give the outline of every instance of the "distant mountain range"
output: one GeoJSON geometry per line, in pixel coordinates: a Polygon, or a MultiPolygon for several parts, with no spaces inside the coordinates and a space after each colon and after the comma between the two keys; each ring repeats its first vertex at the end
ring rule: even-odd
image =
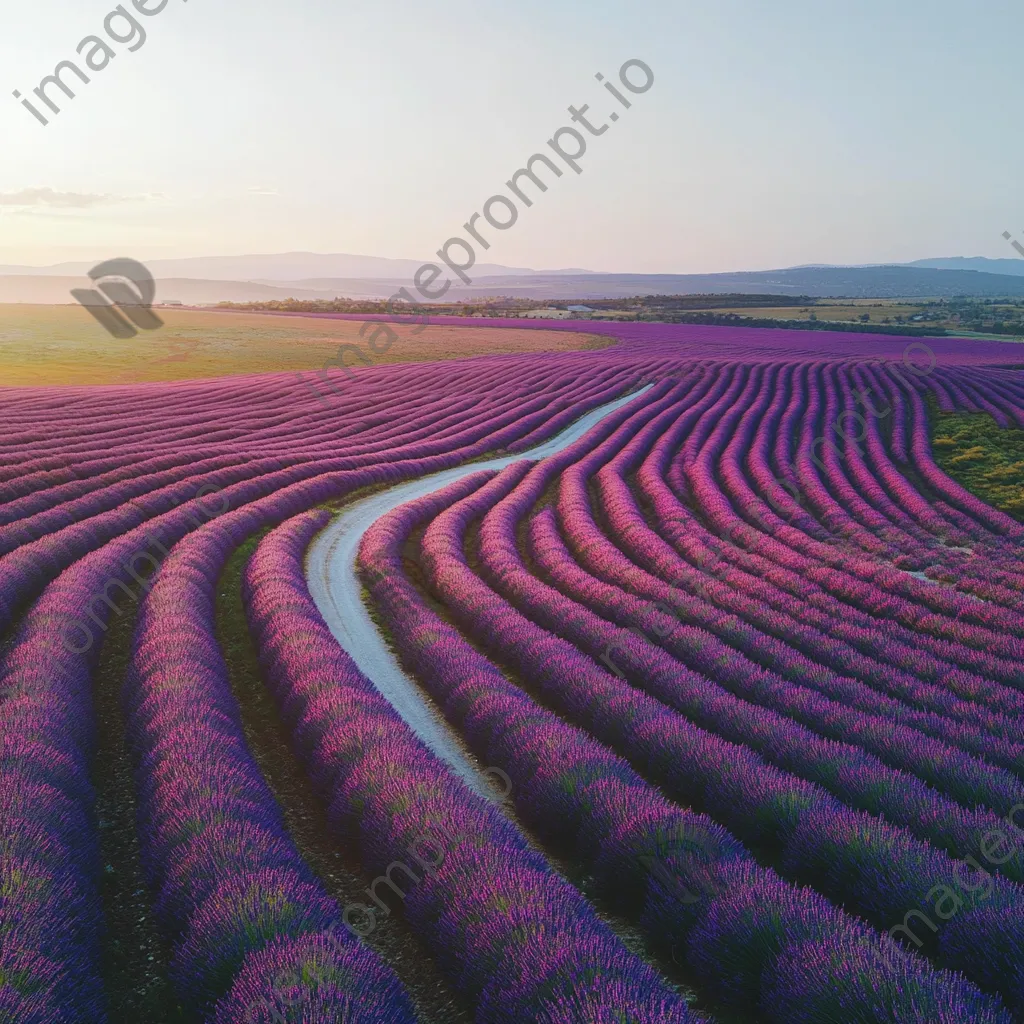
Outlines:
{"type": "MultiPolygon", "coordinates": [[[[1024,259],[955,258],[919,260],[911,264],[847,267],[818,265],[765,271],[692,275],[596,273],[578,269],[539,271],[483,263],[471,269],[472,285],[457,281],[443,298],[462,302],[500,296],[541,300],[617,298],[656,294],[765,294],[833,298],[1024,297],[1024,259]]],[[[410,284],[420,262],[340,254],[292,253],[148,261],[147,265],[157,280],[157,301],[175,300],[191,305],[283,299],[384,299],[410,284]]],[[[70,289],[83,286],[90,262],[42,267],[0,266],[0,303],[22,302],[48,304],[71,302],[70,289]]]]}
{"type": "Polygon", "coordinates": [[[787,269],[794,270],[823,269],[835,270],[840,269],[871,269],[894,266],[917,268],[951,270],[966,270],[999,275],[1024,276],[1024,259],[1016,258],[952,257],[948,258],[924,259],[903,264],[874,264],[852,265],[810,264],[787,269]]]}
{"type": "Polygon", "coordinates": [[[969,258],[959,257],[916,261],[907,266],[937,269],[956,270],[971,270],[987,273],[1016,276],[1024,276],[1024,258],[1008,258],[992,259],[980,257],[969,258]]]}
{"type": "MultiPolygon", "coordinates": [[[[220,281],[295,282],[311,279],[400,279],[409,282],[424,260],[397,259],[345,254],[325,254],[293,252],[284,254],[250,255],[231,257],[200,257],[144,261],[156,279],[177,278],[220,281]]],[[[47,267],[13,266],[0,266],[0,275],[35,276],[69,276],[86,274],[101,259],[90,262],[63,263],[47,267]]],[[[555,276],[563,274],[589,274],[586,269],[552,270],[540,271],[483,263],[473,267],[473,276],[555,276]]]]}

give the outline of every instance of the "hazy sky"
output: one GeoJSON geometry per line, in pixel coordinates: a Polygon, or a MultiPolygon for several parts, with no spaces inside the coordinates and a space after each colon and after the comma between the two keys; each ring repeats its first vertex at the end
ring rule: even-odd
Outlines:
{"type": "MultiPolygon", "coordinates": [[[[700,0],[522,0],[500,4],[478,0],[377,0],[365,4],[330,0],[175,0],[142,22],[148,37],[139,49],[107,39],[116,56],[85,85],[66,73],[76,99],[49,90],[63,110],[44,128],[10,93],[31,93],[60,60],[73,59],[83,37],[102,34],[112,0],[3,0],[5,15],[0,51],[0,262],[42,264],[68,259],[141,258],[306,250],[427,259],[561,126],[570,124],[567,106],[588,103],[598,126],[616,109],[622,118],[589,144],[579,177],[569,171],[495,240],[486,260],[509,265],[645,272],[689,272],[763,268],[813,262],[875,262],[945,255],[1014,256],[1001,232],[1024,235],[1024,8],[1019,0],[700,0]],[[656,84],[627,111],[594,79],[597,72],[616,82],[621,63],[633,57],[651,66],[656,84]]],[[[112,31],[130,37],[127,22],[115,18],[112,31]]]]}

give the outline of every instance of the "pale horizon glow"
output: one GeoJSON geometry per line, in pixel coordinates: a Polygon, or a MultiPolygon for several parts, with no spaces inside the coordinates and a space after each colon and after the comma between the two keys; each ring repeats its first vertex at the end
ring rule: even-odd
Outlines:
{"type": "Polygon", "coordinates": [[[538,269],[580,268],[618,273],[706,273],[823,264],[899,263],[940,256],[1016,257],[1003,231],[1024,239],[1024,203],[1017,172],[1024,163],[1024,142],[1007,115],[1024,102],[1018,40],[1024,37],[1024,8],[999,0],[886,3],[866,0],[853,10],[810,0],[616,3],[526,0],[501,10],[463,0],[441,0],[430,8],[404,0],[352,7],[305,0],[286,6],[254,0],[242,11],[215,0],[173,0],[143,23],[147,40],[133,52],[113,42],[114,58],[85,85],[70,74],[75,100],[50,89],[63,108],[44,128],[19,104],[61,60],[75,60],[78,41],[101,31],[111,0],[37,0],[12,12],[0,43],[0,128],[6,141],[0,167],[0,263],[36,266],[128,256],[142,260],[302,251],[428,260],[521,167],[584,102],[597,125],[618,107],[594,76],[617,82],[619,65],[634,57],[651,65],[656,84],[599,137],[589,138],[580,176],[568,171],[480,256],[489,263],[538,269]]]}

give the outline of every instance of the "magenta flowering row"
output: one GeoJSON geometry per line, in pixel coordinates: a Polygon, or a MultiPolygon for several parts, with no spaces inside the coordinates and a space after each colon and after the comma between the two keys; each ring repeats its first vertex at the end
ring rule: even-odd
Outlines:
{"type": "MultiPolygon", "coordinates": [[[[302,576],[302,555],[310,538],[329,516],[314,512],[290,521],[263,540],[245,572],[247,608],[264,670],[298,754],[328,808],[331,829],[338,843],[356,843],[368,873],[386,874],[389,865],[405,864],[396,876],[404,913],[456,986],[476,1005],[476,1020],[569,1022],[620,1013],[627,1020],[688,1021],[685,1005],[660,984],[652,971],[624,948],[578,894],[549,868],[499,810],[465,788],[418,740],[340,648],[315,609],[302,576]]],[[[369,889],[366,902],[346,909],[346,923],[357,932],[377,927],[392,910],[369,889]]]]}
{"type": "MultiPolygon", "coordinates": [[[[646,380],[663,381],[564,458],[554,513],[520,509],[503,528],[520,530],[522,564],[604,623],[571,621],[544,606],[554,595],[499,587],[538,625],[574,645],[573,661],[551,663],[546,700],[565,699],[589,752],[592,732],[626,759],[595,763],[588,784],[544,765],[545,747],[505,750],[538,772],[531,822],[569,816],[559,841],[575,843],[586,795],[646,776],[681,801],[694,783],[671,764],[684,733],[722,774],[701,774],[713,802],[692,801],[755,850],[774,835],[784,872],[842,896],[825,863],[843,864],[851,898],[876,927],[918,898],[921,879],[949,872],[948,859],[970,856],[1020,795],[1024,568],[1021,524],[977,500],[937,469],[928,445],[927,407],[988,412],[1000,425],[1024,425],[1024,385],[1009,346],[934,339],[935,370],[919,375],[906,366],[901,339],[845,336],[841,360],[820,335],[594,323],[622,342],[604,351],[479,359],[331,374],[345,400],[325,403],[291,374],[124,388],[0,389],[6,419],[0,466],[0,624],[21,626],[3,657],[0,699],[0,868],[16,896],[1,906],[0,1011],[21,1020],[102,1019],[97,960],[100,935],[91,786],[92,668],[109,618],[144,600],[140,636],[148,642],[129,689],[146,852],[161,918],[171,930],[197,918],[211,881],[226,894],[176,961],[176,978],[199,999],[223,984],[213,954],[257,919],[266,892],[313,917],[340,914],[301,870],[239,738],[237,713],[220,673],[210,601],[195,615],[187,606],[237,543],[257,530],[359,486],[388,484],[500,448],[521,452],[595,406],[646,380]],[[623,675],[599,676],[606,710],[590,706],[565,667],[603,665],[606,654],[623,675]],[[209,824],[207,845],[178,844],[172,828],[178,817],[209,824]],[[161,600],[146,599],[145,575],[161,563],[161,600]],[[649,626],[673,603],[674,631],[662,637],[649,626]],[[896,867],[873,895],[881,848],[896,867]],[[899,828],[884,834],[855,810],[881,816],[899,828]]],[[[841,961],[872,963],[892,991],[926,987],[918,963],[848,936],[832,940],[795,929],[804,938],[780,955],[762,993],[789,1019],[851,1019],[870,1002],[870,990],[841,961]],[[829,962],[836,991],[800,979],[819,971],[829,962]]],[[[265,977],[295,957],[311,971],[310,1013],[360,987],[351,977],[390,978],[384,966],[361,960],[360,944],[331,945],[324,931],[274,937],[234,972],[220,1018],[242,1017],[255,999],[269,1021],[286,1010],[294,993],[265,977]]],[[[990,906],[956,914],[928,952],[1015,1000],[1021,984],[1016,898],[999,880],[990,906]]],[[[363,818],[345,811],[346,834],[382,854],[394,840],[386,807],[414,787],[406,775],[363,818]]],[[[609,997],[593,1006],[569,983],[546,998],[567,1019],[607,1017],[609,997]]],[[[467,937],[453,918],[434,949],[457,948],[450,971],[487,931],[467,937]]],[[[529,989],[526,955],[507,965],[521,980],[488,996],[494,1010],[529,989]]],[[[580,850],[595,850],[615,828],[598,803],[580,850]]],[[[500,712],[481,698],[479,724],[461,707],[466,733],[500,729],[500,712]]],[[[562,950],[551,954],[551,975],[585,969],[562,950]]],[[[997,869],[1008,881],[1021,881],[1020,854],[997,869]]],[[[455,663],[427,666],[451,688],[455,663]]],[[[753,905],[739,897],[729,912],[746,923],[753,905]]],[[[509,708],[534,709],[496,688],[509,708]]],[[[778,900],[798,915],[784,885],[778,900]]]]}
{"type": "MultiPolygon", "coordinates": [[[[781,712],[834,739],[854,742],[893,767],[911,771],[970,807],[979,802],[1002,814],[1022,798],[1024,785],[1014,774],[886,717],[876,709],[860,711],[858,697],[870,697],[872,692],[834,675],[808,657],[755,629],[743,617],[720,607],[714,600],[725,587],[687,563],[649,525],[619,476],[598,474],[601,484],[614,488],[615,503],[604,502],[602,510],[623,550],[614,547],[592,519],[587,494],[588,467],[585,460],[563,472],[558,503],[559,520],[574,556],[595,574],[650,600],[667,602],[687,625],[697,627],[724,646],[714,677],[742,696],[781,712]],[[673,580],[670,588],[659,576],[673,580]]],[[[706,642],[696,645],[681,636],[686,664],[705,663],[713,647],[706,642]]],[[[999,739],[993,736],[990,744],[998,750],[999,739]]]]}
{"type": "MultiPolygon", "coordinates": [[[[721,1000],[755,1006],[774,1020],[764,994],[776,983],[773,958],[739,939],[750,907],[761,903],[765,892],[779,890],[779,905],[772,906],[769,949],[836,932],[864,945],[866,952],[889,950],[889,968],[878,971],[873,982],[894,999],[960,1003],[966,1019],[997,1019],[1000,1012],[975,989],[908,956],[808,891],[788,887],[767,870],[757,866],[743,847],[705,817],[672,805],[649,786],[620,758],[519,690],[426,607],[404,576],[398,551],[417,522],[433,519],[424,536],[422,562],[428,579],[464,628],[489,649],[501,649],[522,678],[538,688],[546,702],[609,737],[657,728],[656,715],[634,712],[612,686],[595,687],[596,677],[582,678],[563,642],[540,632],[531,641],[529,625],[473,578],[461,555],[461,534],[469,521],[489,506],[491,492],[519,479],[529,467],[521,463],[489,483],[473,477],[423,501],[413,503],[380,520],[365,536],[361,559],[371,591],[392,626],[403,654],[479,754],[502,764],[513,779],[529,779],[528,785],[513,794],[518,811],[541,834],[584,860],[608,896],[658,938],[679,945],[702,980],[721,1000]],[[668,888],[642,868],[645,859],[654,859],[678,875],[680,889],[668,888]],[[903,971],[915,976],[913,996],[905,990],[903,971]]],[[[815,980],[823,999],[831,983],[827,971],[815,980]]]]}
{"type": "MultiPolygon", "coordinates": [[[[307,476],[311,483],[292,492],[292,512],[352,486],[426,472],[485,450],[494,437],[510,442],[547,420],[547,409],[520,420],[514,389],[467,429],[472,402],[402,426],[408,437],[419,431],[425,443],[342,462],[327,438],[305,455],[278,456],[274,440],[255,459],[218,451],[209,423],[194,431],[171,426],[139,443],[139,426],[105,430],[91,415],[83,414],[77,461],[58,454],[37,459],[58,465],[11,480],[21,489],[3,511],[17,549],[0,559],[4,621],[41,592],[4,658],[0,747],[3,751],[3,870],[11,898],[5,903],[2,1005],[20,1019],[100,1021],[105,1013],[98,975],[101,923],[96,890],[96,835],[89,775],[93,742],[91,675],[110,618],[144,603],[140,636],[154,635],[160,654],[129,687],[147,869],[156,885],[158,915],[173,936],[188,924],[192,934],[178,943],[175,976],[184,999],[191,1006],[207,1005],[230,972],[233,940],[247,930],[261,898],[295,898],[307,915],[336,914],[296,864],[262,783],[239,745],[237,714],[217,672],[215,649],[198,641],[187,659],[175,638],[183,627],[182,614],[152,612],[146,577],[163,566],[169,547],[219,513],[280,492],[279,488],[307,476]],[[211,446],[205,461],[188,455],[198,436],[211,446]],[[323,473],[361,463],[369,467],[367,476],[323,473]],[[202,842],[188,840],[188,827],[205,823],[202,842]],[[493,434],[495,412],[503,412],[508,427],[493,434]],[[252,864],[250,875],[230,869],[232,864],[252,864]],[[178,453],[159,454],[158,441],[176,448],[178,453]],[[393,472],[380,465],[382,458],[400,462],[393,472]]],[[[582,382],[575,399],[599,402],[615,385],[582,382]]],[[[111,423],[125,415],[120,399],[111,403],[111,423]]],[[[210,404],[207,419],[231,412],[210,404]]],[[[31,470],[33,460],[22,457],[14,467],[31,470]]],[[[209,389],[196,389],[215,401],[219,389],[209,389]]]]}
{"type": "MultiPolygon", "coordinates": [[[[164,563],[140,613],[124,695],[127,742],[133,757],[139,803],[139,829],[147,878],[155,894],[155,910],[173,949],[170,977],[183,1003],[193,1012],[209,1020],[264,1019],[284,999],[294,999],[293,1014],[304,1004],[259,971],[274,949],[282,970],[290,966],[301,978],[315,962],[326,986],[344,983],[352,1000],[348,1020],[413,1022],[411,1003],[391,971],[341,927],[341,912],[303,862],[284,828],[279,808],[248,749],[223,658],[212,632],[215,585],[229,553],[273,511],[252,504],[181,540],[164,563]]],[[[312,1009],[322,988],[317,981],[304,993],[312,1009]]],[[[277,496],[263,505],[289,507],[288,500],[277,496]]]]}
{"type": "MultiPolygon", "coordinates": [[[[536,678],[553,705],[628,758],[641,771],[686,803],[703,808],[745,840],[762,847],[775,845],[790,875],[812,884],[885,930],[909,907],[926,905],[926,894],[937,885],[957,886],[957,870],[966,870],[950,858],[864,814],[853,815],[819,789],[769,767],[746,751],[690,725],[669,709],[686,707],[677,697],[685,676],[690,689],[712,690],[712,684],[689,672],[651,643],[612,626],[530,575],[517,552],[516,525],[548,486],[560,460],[555,457],[517,481],[526,467],[509,469],[491,486],[494,503],[481,522],[479,538],[481,567],[493,586],[518,609],[552,634],[565,637],[595,660],[591,663],[570,648],[564,650],[555,676],[547,679],[547,668],[538,669],[528,650],[511,649],[503,637],[487,634],[488,648],[507,652],[524,678],[536,678]],[[594,663],[605,657],[607,665],[642,687],[668,695],[668,708],[614,681],[594,663]],[[858,857],[844,862],[835,851],[840,845],[834,834],[848,838],[852,828],[857,833],[858,857]],[[840,863],[844,868],[823,876],[819,865],[840,863]],[[590,700],[599,692],[603,699],[596,715],[590,700]],[[833,878],[832,886],[820,884],[823,877],[833,878]]],[[[1024,943],[1024,931],[991,930],[979,917],[966,914],[942,935],[942,946],[960,945],[997,961],[1024,943]]],[[[1024,909],[1024,889],[991,880],[973,887],[1008,908],[1024,909]]],[[[978,844],[1002,824],[991,814],[983,829],[976,820],[967,854],[981,856],[978,844]]],[[[994,984],[1016,1006],[1024,996],[1014,982],[994,984]]],[[[1014,858],[1001,857],[1003,872],[1020,878],[1020,850],[1014,858]]],[[[483,491],[472,514],[485,507],[483,491]]],[[[970,976],[974,961],[968,960],[961,968],[970,976]]],[[[993,982],[986,970],[976,980],[993,982]]],[[[944,947],[939,960],[952,958],[944,947]]],[[[533,549],[540,564],[546,557],[533,549]]]]}

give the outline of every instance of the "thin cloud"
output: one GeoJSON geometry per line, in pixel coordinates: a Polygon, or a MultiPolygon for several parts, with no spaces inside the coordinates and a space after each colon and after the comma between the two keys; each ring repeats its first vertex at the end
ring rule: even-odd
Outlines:
{"type": "Polygon", "coordinates": [[[28,188],[16,192],[0,193],[0,207],[18,207],[22,208],[43,207],[70,209],[82,209],[128,201],[134,198],[104,194],[90,194],[67,192],[58,192],[50,188],[28,188]]]}
{"type": "Polygon", "coordinates": [[[251,187],[247,190],[249,194],[269,196],[276,196],[279,194],[277,190],[260,187],[251,187]]]}

